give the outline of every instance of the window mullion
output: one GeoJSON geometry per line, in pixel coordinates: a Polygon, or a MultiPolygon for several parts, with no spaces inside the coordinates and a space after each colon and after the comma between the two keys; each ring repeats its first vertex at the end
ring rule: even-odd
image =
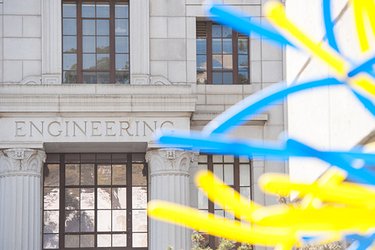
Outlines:
{"type": "Polygon", "coordinates": [[[208,84],[212,84],[212,78],[213,80],[212,71],[212,32],[212,22],[208,22],[207,25],[207,33],[206,40],[207,46],[206,44],[207,54],[207,82],[208,84]]]}
{"type": "Polygon", "coordinates": [[[114,0],[110,0],[110,37],[109,35],[110,43],[110,83],[114,83],[116,82],[115,77],[116,66],[115,63],[115,2],[114,0]]]}
{"type": "Polygon", "coordinates": [[[79,0],[77,3],[77,83],[83,83],[83,71],[82,73],[83,63],[82,44],[83,37],[82,34],[82,0],[79,0]]]}
{"type": "Polygon", "coordinates": [[[233,83],[235,84],[239,83],[238,80],[238,33],[234,31],[232,33],[232,41],[233,57],[232,55],[233,63],[233,83]]]}

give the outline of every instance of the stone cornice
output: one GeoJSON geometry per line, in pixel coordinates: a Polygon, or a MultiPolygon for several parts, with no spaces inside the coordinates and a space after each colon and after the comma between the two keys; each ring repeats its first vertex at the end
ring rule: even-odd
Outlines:
{"type": "Polygon", "coordinates": [[[166,148],[164,149],[159,149],[151,150],[146,153],[146,161],[149,163],[150,173],[151,176],[160,175],[185,175],[189,176],[190,175],[189,171],[191,167],[194,167],[197,160],[197,156],[195,153],[181,150],[171,149],[166,148]]]}
{"type": "Polygon", "coordinates": [[[25,175],[32,176],[41,176],[41,170],[46,158],[46,155],[44,151],[31,149],[16,148],[14,149],[8,149],[0,151],[0,177],[9,176],[25,175]]]}
{"type": "Polygon", "coordinates": [[[195,111],[196,97],[192,92],[191,86],[187,85],[156,86],[152,85],[64,85],[30,85],[8,84],[0,84],[0,113],[27,112],[45,113],[46,112],[146,112],[187,112],[191,113],[195,111]]]}

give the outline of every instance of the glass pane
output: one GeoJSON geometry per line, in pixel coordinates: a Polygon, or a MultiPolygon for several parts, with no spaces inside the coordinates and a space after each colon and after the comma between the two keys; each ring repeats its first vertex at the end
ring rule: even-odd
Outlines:
{"type": "Polygon", "coordinates": [[[239,172],[240,170],[240,186],[250,186],[250,176],[251,178],[250,171],[250,165],[248,164],[241,164],[240,167],[239,172]]]}
{"type": "Polygon", "coordinates": [[[63,17],[74,17],[72,18],[76,17],[77,11],[76,4],[72,3],[64,3],[63,6],[63,17]]]}
{"type": "Polygon", "coordinates": [[[95,46],[96,48],[95,40],[95,36],[83,36],[83,43],[82,41],[83,51],[85,53],[95,53],[95,46]]]}
{"type": "Polygon", "coordinates": [[[222,52],[222,43],[221,39],[213,39],[212,44],[212,53],[214,53],[221,54],[222,52]]]}
{"type": "Polygon", "coordinates": [[[96,49],[97,53],[109,53],[110,49],[109,41],[109,37],[97,37],[97,47],[96,49]]]}
{"type": "Polygon", "coordinates": [[[144,208],[144,210],[147,206],[147,188],[145,187],[133,187],[132,190],[132,203],[133,209],[135,208],[140,209],[144,208]]]}
{"type": "Polygon", "coordinates": [[[144,164],[132,164],[132,179],[133,185],[138,186],[146,186],[147,184],[147,170],[144,164]]]}
{"type": "Polygon", "coordinates": [[[65,214],[65,232],[79,232],[79,221],[80,213],[77,211],[66,211],[65,214]]]}
{"type": "Polygon", "coordinates": [[[93,3],[83,3],[82,6],[82,17],[95,17],[95,4],[93,3]]]}
{"type": "Polygon", "coordinates": [[[107,3],[98,3],[97,1],[96,10],[96,16],[100,18],[109,18],[109,4],[107,3]]]}
{"type": "Polygon", "coordinates": [[[63,82],[66,83],[77,83],[77,75],[76,71],[64,71],[63,74],[63,82]]]}
{"type": "Polygon", "coordinates": [[[126,210],[113,210],[112,213],[112,224],[113,226],[112,230],[115,231],[126,231],[126,210]]]}
{"type": "Polygon", "coordinates": [[[221,30],[222,32],[221,25],[212,25],[212,37],[221,37],[222,35],[221,30]]]}
{"type": "Polygon", "coordinates": [[[222,36],[224,37],[231,38],[232,36],[232,29],[228,27],[224,26],[223,27],[222,36]]]}
{"type": "Polygon", "coordinates": [[[248,52],[248,39],[239,39],[238,44],[238,53],[241,54],[247,54],[248,52]]]}
{"type": "Polygon", "coordinates": [[[206,39],[197,39],[196,45],[197,53],[198,54],[206,54],[207,52],[206,43],[206,39]]]}
{"type": "Polygon", "coordinates": [[[86,83],[97,83],[96,73],[88,72],[83,72],[83,82],[86,83]]]}
{"type": "Polygon", "coordinates": [[[79,235],[65,235],[65,247],[68,248],[75,248],[79,247],[79,235]]]}
{"type": "Polygon", "coordinates": [[[227,164],[225,165],[224,166],[224,182],[228,185],[234,185],[234,166],[232,165],[227,164]]]}
{"type": "Polygon", "coordinates": [[[82,164],[81,167],[81,185],[94,185],[94,164],[82,164]]]}
{"type": "Polygon", "coordinates": [[[98,223],[97,228],[98,231],[100,232],[107,231],[111,231],[111,211],[109,210],[98,210],[97,213],[98,218],[97,223],[98,223]]]}
{"type": "Polygon", "coordinates": [[[240,191],[241,195],[245,196],[244,197],[249,199],[250,201],[251,197],[251,192],[250,187],[240,187],[240,191]]]}
{"type": "Polygon", "coordinates": [[[111,183],[111,165],[98,165],[98,185],[110,185],[111,183]]]}
{"type": "Polygon", "coordinates": [[[44,168],[44,186],[59,186],[59,171],[60,169],[58,164],[48,164],[47,167],[44,168]]]}
{"type": "Polygon", "coordinates": [[[132,238],[133,242],[133,247],[147,247],[147,233],[134,233],[132,238]]]}
{"type": "Polygon", "coordinates": [[[65,206],[67,210],[72,210],[79,209],[79,203],[80,197],[79,188],[66,188],[65,193],[65,206]]]}
{"type": "Polygon", "coordinates": [[[248,63],[248,56],[246,55],[239,55],[238,57],[239,63],[238,61],[239,68],[247,68],[249,64],[248,63]]]}
{"type": "Polygon", "coordinates": [[[97,77],[98,83],[103,84],[111,83],[110,82],[110,73],[102,72],[101,72],[97,74],[97,77]]]}
{"type": "Polygon", "coordinates": [[[116,4],[115,7],[115,17],[118,18],[128,18],[128,5],[116,4]]]}
{"type": "Polygon", "coordinates": [[[226,69],[230,70],[233,69],[233,60],[232,55],[223,55],[223,68],[226,69]]]}
{"type": "Polygon", "coordinates": [[[116,70],[129,70],[129,58],[128,54],[116,54],[116,70]]]}
{"type": "Polygon", "coordinates": [[[112,165],[113,176],[112,177],[112,184],[115,185],[126,185],[126,165],[112,165]]]}
{"type": "Polygon", "coordinates": [[[63,19],[63,35],[76,35],[76,19],[63,19]]]}
{"type": "Polygon", "coordinates": [[[197,55],[197,68],[202,69],[206,69],[207,67],[207,56],[205,55],[197,55]]]}
{"type": "Polygon", "coordinates": [[[215,176],[219,178],[219,179],[224,181],[223,176],[223,165],[219,164],[221,165],[217,164],[214,164],[213,168],[215,176]]]}
{"type": "Polygon", "coordinates": [[[124,36],[128,35],[128,19],[116,19],[115,22],[115,34],[118,35],[124,36]]]}
{"type": "Polygon", "coordinates": [[[86,70],[95,70],[96,68],[96,58],[95,54],[83,54],[83,69],[86,70]]]}
{"type": "Polygon", "coordinates": [[[220,72],[213,72],[213,84],[222,84],[222,73],[220,72]]]}
{"type": "Polygon", "coordinates": [[[77,58],[76,54],[64,54],[63,57],[63,69],[66,70],[76,70],[77,68],[77,58]]]}
{"type": "Polygon", "coordinates": [[[206,70],[202,70],[198,69],[197,72],[197,83],[199,84],[203,84],[207,83],[207,72],[206,70]]]}
{"type": "Polygon", "coordinates": [[[116,53],[127,53],[129,52],[128,45],[128,37],[116,37],[115,42],[116,53]]]}
{"type": "Polygon", "coordinates": [[[76,36],[64,36],[63,39],[63,52],[66,53],[76,53],[77,49],[77,40],[76,36]]]}
{"type": "Polygon", "coordinates": [[[231,72],[223,72],[223,84],[233,84],[233,73],[231,72]]]}
{"type": "Polygon", "coordinates": [[[111,188],[98,188],[97,191],[97,197],[98,209],[111,209],[111,188]]]}
{"type": "Polygon", "coordinates": [[[59,211],[44,211],[44,233],[58,233],[59,231],[59,211]]]}
{"type": "Polygon", "coordinates": [[[94,247],[94,235],[81,235],[80,238],[80,246],[81,248],[88,247],[94,247]]]}
{"type": "Polygon", "coordinates": [[[247,84],[249,81],[248,73],[247,69],[246,71],[241,71],[243,70],[239,71],[238,79],[239,83],[247,84]]]}
{"type": "Polygon", "coordinates": [[[59,246],[59,239],[58,234],[44,234],[43,244],[43,248],[48,249],[57,249],[59,246]]]}
{"type": "Polygon", "coordinates": [[[223,39],[223,53],[230,54],[232,54],[232,39],[223,39]]]}
{"type": "Polygon", "coordinates": [[[121,72],[122,71],[117,71],[116,74],[116,83],[122,83],[129,84],[129,72],[125,71],[121,72]]]}
{"type": "Polygon", "coordinates": [[[97,22],[97,35],[109,35],[109,21],[107,20],[99,20],[95,21],[97,22]]]}
{"type": "Polygon", "coordinates": [[[94,189],[92,188],[82,188],[81,191],[81,209],[94,209],[94,189]]]}
{"type": "Polygon", "coordinates": [[[111,235],[109,234],[98,234],[97,237],[97,246],[100,247],[111,247],[111,235]]]}
{"type": "Polygon", "coordinates": [[[113,247],[126,247],[127,243],[126,234],[113,234],[112,237],[112,243],[113,247]]]}
{"type": "Polygon", "coordinates": [[[83,210],[85,211],[81,211],[81,221],[80,219],[81,227],[81,232],[93,232],[95,227],[95,215],[93,210],[83,210]]]}
{"type": "Polygon", "coordinates": [[[198,189],[198,209],[208,209],[208,200],[207,196],[203,193],[201,189],[198,189]]]}
{"type": "Polygon", "coordinates": [[[67,186],[70,185],[79,185],[80,171],[79,164],[66,164],[65,167],[65,183],[67,186]]]}
{"type": "Polygon", "coordinates": [[[221,155],[213,155],[212,158],[214,163],[222,163],[223,161],[223,156],[221,155]]]}
{"type": "Polygon", "coordinates": [[[100,70],[109,70],[110,64],[110,58],[109,54],[97,54],[97,69],[100,70]]]}
{"type": "Polygon", "coordinates": [[[147,232],[147,214],[146,210],[133,210],[132,213],[133,218],[132,219],[132,224],[133,232],[147,232]]]}
{"type": "Polygon", "coordinates": [[[82,20],[82,31],[83,35],[95,35],[95,20],[82,20]]]}
{"type": "Polygon", "coordinates": [[[221,69],[223,65],[222,59],[222,55],[213,55],[213,68],[216,69],[221,69]]]}
{"type": "Polygon", "coordinates": [[[113,188],[112,191],[112,209],[126,209],[127,206],[126,201],[127,203],[126,194],[126,188],[113,188]]]}

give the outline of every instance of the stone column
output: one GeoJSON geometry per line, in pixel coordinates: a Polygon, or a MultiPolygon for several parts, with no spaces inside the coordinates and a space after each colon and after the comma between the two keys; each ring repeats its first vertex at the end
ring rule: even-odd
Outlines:
{"type": "Polygon", "coordinates": [[[45,160],[45,154],[43,151],[30,149],[9,149],[0,151],[0,249],[25,250],[41,250],[41,232],[42,228],[41,219],[41,175],[43,163],[45,160]]]}
{"type": "MultiPolygon", "coordinates": [[[[180,150],[162,149],[147,151],[146,158],[149,165],[150,175],[150,200],[155,200],[155,199],[167,201],[189,206],[190,201],[189,192],[189,179],[190,177],[189,170],[195,160],[194,153],[180,150]]],[[[167,250],[169,246],[174,250],[186,250],[191,249],[191,231],[183,227],[154,220],[150,220],[150,230],[149,234],[150,250],[167,250]]]]}

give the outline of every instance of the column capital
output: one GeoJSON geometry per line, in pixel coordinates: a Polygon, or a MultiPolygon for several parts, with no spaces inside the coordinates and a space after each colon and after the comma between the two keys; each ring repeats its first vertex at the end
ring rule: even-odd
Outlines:
{"type": "Polygon", "coordinates": [[[29,175],[40,176],[42,167],[44,162],[45,162],[46,156],[45,152],[41,150],[30,149],[20,148],[16,148],[12,149],[0,150],[0,177],[5,176],[29,175]]]}
{"type": "Polygon", "coordinates": [[[190,175],[189,171],[192,166],[196,165],[195,161],[196,163],[198,158],[196,153],[182,150],[174,149],[165,148],[159,149],[149,150],[146,154],[146,161],[149,163],[150,173],[151,176],[158,175],[170,174],[181,175],[185,175],[189,176],[190,175]]]}

